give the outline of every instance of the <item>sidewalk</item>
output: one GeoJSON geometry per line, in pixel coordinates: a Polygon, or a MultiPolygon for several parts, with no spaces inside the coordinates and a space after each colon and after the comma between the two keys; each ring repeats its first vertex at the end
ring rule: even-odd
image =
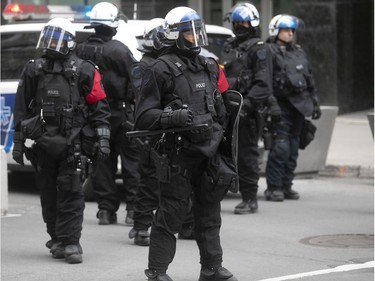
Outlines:
{"type": "Polygon", "coordinates": [[[371,109],[337,116],[327,157],[325,169],[318,174],[324,176],[374,178],[374,141],[367,115],[369,113],[373,113],[374,109],[371,109]]]}

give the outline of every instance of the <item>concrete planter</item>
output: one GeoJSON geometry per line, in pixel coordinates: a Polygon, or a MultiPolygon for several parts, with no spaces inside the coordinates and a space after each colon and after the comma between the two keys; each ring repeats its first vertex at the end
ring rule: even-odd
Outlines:
{"type": "MultiPolygon", "coordinates": [[[[316,125],[317,129],[314,140],[309,145],[305,150],[299,150],[299,156],[297,162],[298,164],[295,173],[298,174],[306,174],[317,173],[325,168],[326,161],[329,147],[338,111],[338,106],[321,106],[322,115],[319,120],[311,120],[316,125]]],[[[261,162],[260,166],[261,170],[261,174],[265,174],[265,169],[268,157],[268,151],[263,151],[263,155],[261,157],[261,162]]]]}

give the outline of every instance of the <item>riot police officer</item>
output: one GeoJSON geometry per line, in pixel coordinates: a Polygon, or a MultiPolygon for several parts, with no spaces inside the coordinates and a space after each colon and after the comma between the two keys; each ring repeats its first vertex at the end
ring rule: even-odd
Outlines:
{"type": "MultiPolygon", "coordinates": [[[[154,212],[158,206],[159,198],[159,184],[156,175],[156,169],[150,153],[151,153],[151,148],[155,143],[159,136],[153,137],[137,138],[136,140],[139,144],[141,150],[139,168],[140,178],[138,190],[135,197],[134,204],[134,224],[129,233],[129,238],[134,240],[134,244],[141,246],[149,246],[149,234],[148,230],[151,225],[154,216],[154,212]]],[[[132,73],[132,79],[135,96],[139,96],[139,91],[141,86],[143,74],[145,70],[158,56],[161,50],[158,48],[162,46],[155,46],[157,32],[164,26],[164,19],[160,18],[153,18],[145,26],[143,37],[144,41],[139,49],[143,53],[142,58],[138,64],[134,66],[132,73]]]]}
{"type": "Polygon", "coordinates": [[[273,56],[273,86],[275,95],[281,108],[281,124],[276,129],[276,134],[273,146],[269,154],[266,169],[267,188],[265,192],[265,199],[273,201],[283,201],[284,199],[299,199],[299,193],[292,189],[292,183],[297,162],[299,145],[299,138],[305,122],[305,116],[312,116],[312,119],[318,119],[321,115],[318,98],[310,64],[305,53],[301,47],[293,42],[296,29],[300,29],[304,27],[303,21],[291,15],[282,14],[276,16],[270,21],[269,28],[269,33],[270,37],[268,40],[273,56]]]}
{"type": "Polygon", "coordinates": [[[121,42],[111,38],[116,34],[116,30],[119,24],[119,12],[115,5],[107,2],[100,2],[93,7],[90,13],[90,25],[84,28],[91,28],[95,29],[95,34],[91,35],[85,42],[78,45],[75,51],[79,57],[93,61],[98,65],[103,79],[103,84],[111,110],[111,137],[110,141],[111,153],[107,160],[96,163],[93,168],[92,178],[93,190],[96,196],[99,209],[97,215],[100,225],[105,225],[117,223],[117,211],[120,205],[121,197],[120,191],[115,182],[117,169],[118,157],[120,155],[127,214],[125,221],[126,224],[133,224],[133,207],[135,194],[138,187],[139,175],[138,171],[139,151],[135,144],[125,137],[125,130],[131,130],[123,125],[134,122],[134,98],[131,88],[131,70],[133,65],[136,61],[128,47],[121,42]]]}
{"type": "MultiPolygon", "coordinates": [[[[134,240],[135,244],[141,246],[149,246],[149,234],[148,230],[151,225],[154,216],[154,212],[158,206],[159,200],[159,185],[156,173],[154,162],[152,155],[152,148],[157,140],[160,139],[160,135],[136,139],[140,146],[141,154],[139,167],[140,177],[139,187],[135,197],[134,206],[134,225],[129,234],[129,238],[134,240]]],[[[134,67],[132,74],[132,79],[134,86],[135,92],[139,94],[141,84],[144,71],[159,55],[163,51],[163,47],[160,43],[157,34],[162,30],[164,23],[164,19],[160,18],[153,18],[146,24],[143,37],[144,41],[139,49],[143,54],[142,58],[138,64],[134,67]]],[[[181,229],[178,234],[178,239],[193,239],[194,235],[193,231],[194,223],[193,214],[190,213],[183,224],[181,229]]]]}
{"type": "Polygon", "coordinates": [[[110,149],[109,145],[110,127],[109,121],[110,111],[101,83],[101,77],[96,67],[93,63],[81,60],[72,53],[75,43],[75,30],[73,24],[65,18],[56,18],[49,21],[41,32],[37,46],[37,50],[43,50],[43,56],[35,61],[31,60],[25,67],[22,73],[17,90],[14,113],[14,138],[13,157],[16,162],[23,165],[23,154],[28,158],[36,169],[36,180],[41,192],[41,203],[43,219],[47,227],[47,231],[51,238],[46,244],[55,259],[65,258],[68,263],[82,263],[82,249],[80,244],[84,207],[84,197],[82,189],[82,183],[88,171],[88,157],[95,157],[100,160],[105,158],[109,155],[110,149]],[[25,147],[24,143],[27,138],[34,140],[34,144],[31,148],[25,147]]]}
{"type": "Polygon", "coordinates": [[[272,94],[272,57],[269,48],[264,42],[260,40],[259,17],[259,13],[253,4],[243,3],[233,7],[229,15],[229,19],[232,24],[235,37],[228,39],[224,46],[222,56],[222,63],[230,85],[230,89],[237,90],[242,94],[244,99],[239,126],[238,147],[238,162],[239,188],[242,198],[242,202],[235,207],[234,214],[241,214],[253,213],[258,211],[257,196],[259,173],[259,169],[258,160],[259,156],[258,147],[258,142],[263,130],[266,114],[270,110],[275,121],[279,116],[280,112],[276,100],[272,94]]]}
{"type": "Polygon", "coordinates": [[[221,224],[220,203],[228,188],[226,184],[213,186],[217,182],[209,180],[211,175],[207,168],[215,160],[219,159],[218,147],[223,138],[223,125],[225,121],[225,109],[221,93],[227,90],[226,80],[215,60],[199,56],[200,46],[207,44],[207,39],[203,21],[197,12],[187,7],[178,7],[171,10],[165,17],[165,24],[161,42],[165,48],[160,56],[145,70],[139,97],[136,104],[136,129],[169,130],[176,133],[165,133],[154,149],[160,158],[155,164],[160,185],[160,202],[153,221],[151,230],[148,268],[145,273],[149,281],[172,281],[166,272],[175,255],[176,247],[176,234],[181,228],[182,224],[192,205],[195,222],[195,236],[200,252],[201,270],[199,280],[237,280],[229,271],[222,266],[222,252],[219,233],[221,224]],[[193,200],[190,199],[193,191],[193,200]]]}

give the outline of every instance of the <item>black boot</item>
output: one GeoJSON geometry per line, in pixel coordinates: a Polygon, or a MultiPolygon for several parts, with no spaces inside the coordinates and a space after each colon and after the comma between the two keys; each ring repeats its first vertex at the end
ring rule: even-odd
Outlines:
{"type": "Polygon", "coordinates": [[[137,230],[133,228],[132,228],[129,233],[128,236],[131,240],[132,239],[134,238],[134,244],[138,245],[139,246],[149,246],[150,242],[150,235],[148,231],[146,230],[137,230]]]}
{"type": "Polygon", "coordinates": [[[83,252],[80,244],[72,244],[65,246],[65,250],[64,253],[66,261],[70,264],[82,263],[82,254],[83,252]]]}
{"type": "Polygon", "coordinates": [[[255,213],[259,210],[258,209],[257,199],[249,199],[251,200],[247,200],[243,201],[235,207],[234,213],[237,214],[246,214],[255,213]]]}
{"type": "Polygon", "coordinates": [[[265,199],[268,201],[281,202],[284,200],[284,192],[279,189],[274,190],[268,189],[267,188],[264,192],[265,199]]]}
{"type": "Polygon", "coordinates": [[[54,242],[51,247],[50,249],[50,253],[51,253],[53,258],[57,259],[61,259],[65,258],[64,251],[65,253],[65,248],[62,242],[54,242]]]}
{"type": "Polygon", "coordinates": [[[230,271],[223,267],[220,267],[216,269],[210,268],[203,268],[200,273],[199,281],[237,281],[239,280],[235,277],[233,275],[230,271]]]}
{"type": "Polygon", "coordinates": [[[146,269],[145,272],[146,277],[148,277],[148,281],[174,281],[165,273],[157,273],[156,271],[148,269],[146,269]]]}
{"type": "Polygon", "coordinates": [[[298,199],[300,198],[299,193],[294,190],[291,188],[284,188],[283,191],[285,199],[299,200],[298,199]]]}
{"type": "Polygon", "coordinates": [[[103,225],[116,224],[117,222],[117,217],[116,213],[112,212],[108,210],[102,209],[100,209],[97,214],[97,218],[99,219],[99,225],[103,225]]]}

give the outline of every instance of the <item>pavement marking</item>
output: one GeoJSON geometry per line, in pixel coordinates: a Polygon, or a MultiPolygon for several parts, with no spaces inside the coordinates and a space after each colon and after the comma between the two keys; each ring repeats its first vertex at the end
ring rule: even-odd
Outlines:
{"type": "Polygon", "coordinates": [[[359,264],[353,264],[343,265],[330,269],[320,270],[308,272],[285,276],[266,279],[258,280],[259,281],[277,281],[290,280],[311,276],[321,275],[325,274],[341,272],[356,270],[368,268],[373,268],[374,266],[374,261],[370,261],[365,263],[359,264]]]}
{"type": "Polygon", "coordinates": [[[11,214],[7,213],[9,214],[4,215],[6,216],[2,215],[1,218],[14,217],[19,217],[22,215],[20,214],[11,214]]]}

